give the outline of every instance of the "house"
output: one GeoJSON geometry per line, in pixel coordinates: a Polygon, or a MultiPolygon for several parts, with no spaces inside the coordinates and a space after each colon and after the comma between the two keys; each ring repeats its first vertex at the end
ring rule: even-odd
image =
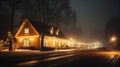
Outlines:
{"type": "Polygon", "coordinates": [[[67,47],[69,46],[68,43],[67,38],[66,40],[63,34],[59,29],[52,26],[50,26],[40,23],[36,22],[31,20],[25,19],[23,22],[15,35],[17,46],[19,48],[28,48],[32,47],[36,49],[40,49],[41,48],[41,44],[42,40],[41,42],[42,34],[46,35],[44,37],[44,47],[57,48],[63,48],[67,46],[67,47]]]}

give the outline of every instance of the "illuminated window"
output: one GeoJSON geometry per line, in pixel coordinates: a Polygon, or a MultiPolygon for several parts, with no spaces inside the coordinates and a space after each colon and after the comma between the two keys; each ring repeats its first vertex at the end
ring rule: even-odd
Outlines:
{"type": "Polygon", "coordinates": [[[48,40],[44,40],[44,43],[45,47],[49,47],[48,44],[48,40]]]}
{"type": "Polygon", "coordinates": [[[50,33],[53,34],[54,28],[52,27],[51,26],[50,33]]]}
{"type": "Polygon", "coordinates": [[[59,29],[56,30],[56,35],[60,34],[59,33],[59,29]]]}
{"type": "Polygon", "coordinates": [[[61,45],[61,41],[57,42],[59,43],[59,48],[61,45]]]}
{"type": "Polygon", "coordinates": [[[29,34],[29,28],[25,28],[24,31],[25,34],[29,34]]]}
{"type": "Polygon", "coordinates": [[[53,40],[52,45],[53,43],[53,47],[55,47],[55,40],[53,40]]]}
{"type": "Polygon", "coordinates": [[[28,39],[24,39],[26,40],[23,40],[23,47],[29,47],[30,45],[30,41],[28,39]]]}

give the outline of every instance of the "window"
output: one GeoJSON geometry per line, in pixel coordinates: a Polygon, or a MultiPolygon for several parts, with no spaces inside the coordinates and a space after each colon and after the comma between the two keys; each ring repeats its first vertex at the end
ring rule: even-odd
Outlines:
{"type": "Polygon", "coordinates": [[[53,45],[51,46],[55,47],[55,40],[53,40],[52,43],[53,45]]]}
{"type": "Polygon", "coordinates": [[[54,28],[52,26],[50,29],[50,33],[53,34],[54,28]]]}
{"type": "Polygon", "coordinates": [[[23,47],[29,47],[30,45],[30,41],[28,39],[24,39],[26,40],[23,40],[23,47]]]}
{"type": "Polygon", "coordinates": [[[45,47],[49,47],[48,44],[48,40],[46,39],[45,38],[44,43],[45,47]]]}
{"type": "Polygon", "coordinates": [[[60,34],[59,33],[59,29],[56,30],[56,35],[60,34]]]}
{"type": "Polygon", "coordinates": [[[24,31],[25,34],[29,34],[29,28],[25,28],[24,31]]]}

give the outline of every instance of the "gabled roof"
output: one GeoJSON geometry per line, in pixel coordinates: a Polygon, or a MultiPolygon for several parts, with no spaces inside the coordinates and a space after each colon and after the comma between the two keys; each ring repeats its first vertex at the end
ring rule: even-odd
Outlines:
{"type": "Polygon", "coordinates": [[[15,37],[22,36],[23,36],[24,32],[23,33],[24,29],[25,28],[29,27],[31,29],[30,32],[32,32],[28,35],[39,35],[39,33],[38,32],[30,22],[28,19],[25,19],[18,30],[15,36],[15,37]]]}
{"type": "MultiPolygon", "coordinates": [[[[59,35],[54,35],[56,34],[51,35],[50,33],[50,29],[52,26],[53,25],[48,25],[38,22],[32,21],[34,20],[29,20],[30,22],[35,28],[39,33],[39,34],[44,33],[46,35],[50,36],[54,36],[62,38],[66,38],[65,37],[61,30],[59,30],[59,35]]],[[[54,32],[55,31],[58,29],[56,27],[52,27],[54,28],[54,32]]]]}

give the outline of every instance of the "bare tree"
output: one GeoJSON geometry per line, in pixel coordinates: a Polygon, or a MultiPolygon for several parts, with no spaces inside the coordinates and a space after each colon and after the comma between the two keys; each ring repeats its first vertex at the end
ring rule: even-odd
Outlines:
{"type": "MultiPolygon", "coordinates": [[[[64,28],[66,23],[66,25],[72,23],[76,24],[74,23],[76,23],[76,16],[75,11],[73,11],[69,4],[69,0],[1,0],[0,2],[0,6],[1,10],[0,11],[2,13],[0,14],[1,16],[3,19],[3,16],[5,16],[4,20],[5,19],[6,21],[6,16],[7,18],[8,16],[7,22],[10,22],[9,25],[9,27],[13,27],[13,28],[20,25],[21,24],[15,25],[13,24],[17,23],[13,21],[17,18],[18,18],[20,17],[16,17],[15,13],[16,11],[18,15],[19,14],[21,13],[23,16],[20,18],[26,17],[30,17],[28,18],[34,19],[38,22],[41,22],[49,25],[50,24],[54,24],[52,25],[62,28],[64,28]],[[3,15],[1,15],[1,14],[5,14],[3,15]],[[18,11],[20,12],[17,12],[18,11]],[[11,19],[11,22],[10,21],[11,19]]],[[[19,22],[18,20],[17,22],[19,22]]]]}
{"type": "Polygon", "coordinates": [[[31,7],[27,9],[26,9],[24,13],[25,17],[27,16],[28,17],[34,19],[39,22],[49,25],[49,24],[53,24],[55,26],[60,27],[64,24],[67,23],[71,23],[72,22],[73,24],[74,17],[73,19],[74,15],[73,16],[74,12],[69,5],[69,0],[31,0],[31,5],[30,3],[31,7]]]}

